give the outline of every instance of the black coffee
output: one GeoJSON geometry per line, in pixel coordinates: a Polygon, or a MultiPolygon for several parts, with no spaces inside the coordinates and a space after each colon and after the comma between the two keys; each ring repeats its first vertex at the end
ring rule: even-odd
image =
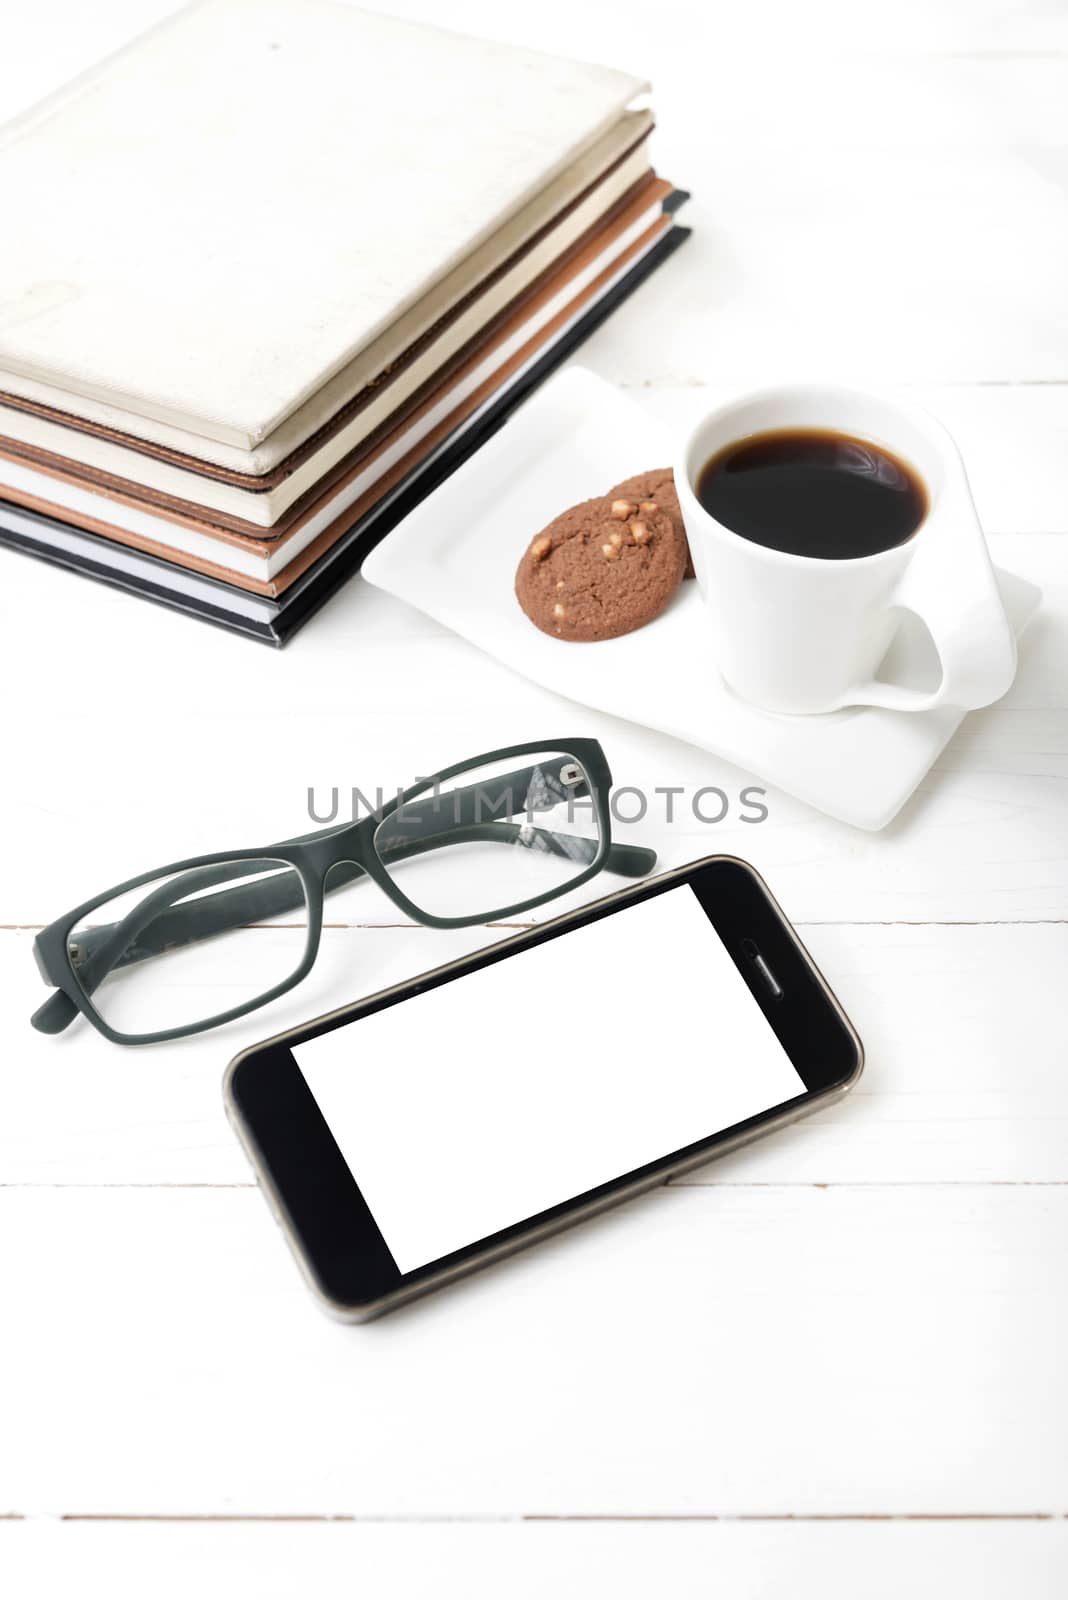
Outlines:
{"type": "Polygon", "coordinates": [[[888,452],[864,440],[828,430],[784,429],[743,438],[712,456],[699,474],[696,486],[699,502],[719,523],[752,542],[789,553],[834,560],[868,556],[901,545],[916,532],[927,512],[927,491],[915,471],[888,452]]]}

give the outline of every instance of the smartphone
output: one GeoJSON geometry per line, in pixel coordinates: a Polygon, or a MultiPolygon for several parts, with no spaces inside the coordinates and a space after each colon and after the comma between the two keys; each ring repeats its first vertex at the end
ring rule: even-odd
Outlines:
{"type": "Polygon", "coordinates": [[[325,1308],[348,1320],[365,1320],[827,1104],[855,1083],[864,1061],[861,1040],[755,868],[737,859],[719,855],[612,895],[241,1052],[228,1067],[223,1090],[228,1113],[306,1277],[325,1308]]]}

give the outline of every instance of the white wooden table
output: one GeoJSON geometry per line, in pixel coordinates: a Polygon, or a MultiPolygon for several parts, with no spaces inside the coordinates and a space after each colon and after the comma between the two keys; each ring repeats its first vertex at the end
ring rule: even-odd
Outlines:
{"type": "MultiPolygon", "coordinates": [[[[81,897],[158,861],[299,831],[310,787],[395,785],[469,752],[565,730],[600,736],[621,784],[739,787],[747,779],[707,754],[556,700],[357,580],[279,655],[7,553],[0,559],[5,747],[2,965],[0,1587],[8,1596],[439,1595],[1055,1596],[1068,1581],[1068,1084],[1064,993],[1068,944],[1068,11],[1063,0],[834,0],[636,4],[425,0],[393,9],[645,71],[656,83],[658,164],[693,191],[691,243],[587,346],[582,359],[668,419],[753,380],[807,373],[910,386],[959,436],[996,560],[1042,584],[1046,602],[1007,700],[967,721],[902,817],[882,835],[864,836],[774,793],[763,826],[652,820],[632,831],[676,863],[719,848],[745,853],[763,869],[853,1015],[869,1049],[866,1078],[844,1106],[371,1327],[333,1325],[307,1296],[223,1119],[218,1084],[227,1059],[243,1044],[487,938],[397,927],[388,907],[328,934],[316,974],[284,1003],[223,1033],[140,1054],[110,1047],[83,1026],[47,1040],[26,1025],[43,993],[29,953],[33,930],[81,897]]],[[[153,0],[38,0],[6,19],[0,111],[10,115],[170,8],[153,0]]]]}

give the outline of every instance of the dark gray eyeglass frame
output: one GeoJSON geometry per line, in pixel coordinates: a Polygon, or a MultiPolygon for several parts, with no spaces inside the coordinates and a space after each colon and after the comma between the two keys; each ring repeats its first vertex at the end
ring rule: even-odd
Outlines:
{"type": "MultiPolygon", "coordinates": [[[[411,786],[380,811],[362,819],[263,847],[188,858],[133,877],[86,901],[52,922],[35,937],[33,949],[42,978],[57,990],[30,1019],[37,1031],[59,1034],[81,1013],[109,1041],[125,1045],[156,1043],[191,1035],[225,1024],[271,1002],[304,980],[318,955],[325,895],[364,875],[374,881],[398,908],[420,924],[443,929],[468,927],[528,911],[582,885],[606,867],[625,877],[643,877],[657,865],[655,850],[611,843],[611,773],[598,740],[565,738],[513,745],[462,761],[411,786]],[[291,975],[258,997],[193,1024],[137,1035],[116,1031],[103,1019],[89,996],[112,969],[163,953],[177,934],[184,945],[293,909],[301,902],[308,908],[308,935],[302,959],[291,975]],[[526,824],[482,819],[532,782],[536,770],[550,807],[566,797],[589,799],[599,827],[595,852],[582,871],[562,885],[516,903],[456,918],[440,918],[416,906],[393,882],[379,851],[397,861],[456,843],[505,842],[535,836],[542,852],[575,859],[576,839],[526,824]],[[122,921],[88,930],[75,948],[69,937],[86,915],[111,899],[169,874],[190,874],[193,881],[172,881],[132,910],[122,921]],[[499,761],[551,753],[555,759],[439,796],[438,787],[460,773],[499,761]],[[252,872],[265,862],[290,867],[299,876],[301,895],[295,898],[289,874],[234,887],[233,867],[244,861],[252,872]],[[207,889],[221,881],[229,886],[213,896],[174,904],[174,898],[207,889]],[[152,933],[139,944],[132,943],[145,928],[152,933]],[[568,773],[568,762],[578,763],[579,772],[568,773]]],[[[501,815],[517,815],[521,807],[513,806],[501,815]]]]}

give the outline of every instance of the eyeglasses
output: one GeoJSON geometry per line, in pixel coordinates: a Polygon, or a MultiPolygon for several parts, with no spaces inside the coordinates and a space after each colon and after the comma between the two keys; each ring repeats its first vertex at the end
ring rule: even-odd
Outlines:
{"type": "Polygon", "coordinates": [[[325,896],[359,879],[371,879],[408,917],[434,928],[459,928],[517,915],[579,886],[604,868],[627,877],[642,877],[657,865],[653,849],[611,843],[609,799],[611,776],[603,751],[595,739],[511,746],[453,766],[399,794],[396,801],[363,819],[265,847],[186,859],[133,878],[69,911],[35,936],[34,951],[43,979],[58,989],[30,1019],[38,1031],[58,1034],[81,1013],[108,1039],[121,1044],[144,1044],[181,1037],[227,1023],[281,996],[307,976],[318,954],[325,896]]]}

